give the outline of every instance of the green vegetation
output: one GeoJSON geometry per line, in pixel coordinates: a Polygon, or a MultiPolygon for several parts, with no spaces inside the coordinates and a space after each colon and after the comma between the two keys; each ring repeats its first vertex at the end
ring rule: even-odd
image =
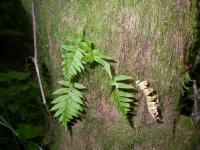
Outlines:
{"type": "Polygon", "coordinates": [[[128,115],[131,109],[131,103],[133,103],[133,101],[134,95],[132,94],[134,87],[126,83],[122,83],[125,82],[128,80],[132,80],[132,77],[125,75],[117,75],[119,76],[115,76],[113,80],[109,81],[109,85],[114,88],[113,89],[110,100],[111,104],[115,105],[115,106],[120,113],[127,119],[128,115]]]}
{"type": "Polygon", "coordinates": [[[0,149],[12,150],[16,149],[17,150],[24,149],[31,150],[35,150],[40,147],[44,147],[45,143],[43,141],[46,131],[46,111],[42,105],[41,102],[40,92],[38,86],[38,82],[35,80],[34,71],[30,57],[32,56],[32,31],[31,20],[26,12],[22,6],[20,0],[0,0],[0,47],[1,51],[0,60],[0,149]]]}
{"type": "Polygon", "coordinates": [[[53,103],[54,105],[51,110],[52,111],[56,110],[54,117],[58,117],[59,115],[59,121],[65,129],[67,129],[69,125],[70,122],[71,124],[71,120],[73,120],[76,116],[77,118],[79,117],[81,112],[83,112],[84,101],[83,103],[84,98],[81,92],[79,91],[84,89],[86,88],[82,85],[78,83],[71,83],[64,81],[58,81],[58,83],[65,87],[64,88],[60,88],[53,93],[56,94],[63,94],[63,95],[58,97],[52,101],[52,105],[53,103]]]}
{"type": "Polygon", "coordinates": [[[77,38],[71,38],[73,37],[68,38],[68,44],[62,46],[64,50],[62,53],[63,59],[62,63],[63,67],[63,73],[65,80],[58,81],[59,84],[63,86],[63,88],[60,88],[52,94],[62,94],[62,95],[53,100],[52,103],[54,105],[50,111],[56,111],[54,117],[59,117],[59,122],[67,129],[72,120],[79,117],[81,112],[83,112],[84,102],[83,100],[85,99],[80,91],[86,89],[86,87],[79,83],[74,82],[83,74],[82,72],[87,69],[89,73],[89,66],[95,65],[95,63],[101,65],[106,72],[107,72],[111,79],[108,84],[113,90],[111,96],[111,104],[115,105],[118,111],[127,119],[128,114],[131,109],[131,105],[129,104],[133,102],[133,96],[130,90],[134,88],[128,84],[122,82],[132,80],[132,77],[125,75],[118,75],[113,77],[111,70],[111,66],[109,62],[114,60],[104,55],[98,50],[94,49],[94,45],[91,41],[86,41],[84,33],[82,29],[81,31],[77,33],[77,38]]]}
{"type": "Polygon", "coordinates": [[[10,144],[9,148],[13,147],[14,148],[19,147],[17,148],[28,147],[33,147],[37,148],[38,147],[37,143],[41,142],[42,138],[44,137],[45,129],[44,122],[45,124],[44,114],[42,109],[43,109],[37,96],[39,93],[37,86],[37,82],[30,78],[30,73],[11,71],[5,73],[0,72],[0,85],[1,83],[0,92],[0,111],[2,112],[0,116],[0,123],[3,127],[1,125],[0,132],[1,133],[0,142],[1,148],[6,148],[10,144]],[[8,142],[8,138],[10,138],[9,140],[8,142]],[[4,129],[7,128],[7,130],[4,129]]]}
{"type": "MultiPolygon", "coordinates": [[[[189,80],[187,72],[182,74],[180,72],[188,62],[188,54],[196,33],[196,12],[197,14],[196,0],[180,1],[170,0],[164,1],[156,0],[152,1],[148,0],[122,0],[118,1],[108,0],[83,0],[79,1],[59,0],[52,1],[50,0],[43,1],[35,0],[37,11],[38,36],[39,46],[41,51],[40,55],[41,61],[46,64],[50,71],[53,83],[53,87],[57,88],[57,81],[62,78],[62,70],[60,66],[60,46],[70,37],[74,37],[78,28],[84,27],[88,39],[92,39],[97,49],[105,51],[103,52],[111,57],[118,63],[114,64],[117,73],[122,72],[138,78],[142,80],[145,79],[152,83],[156,91],[160,96],[164,118],[164,123],[161,127],[164,131],[160,133],[158,140],[145,140],[139,138],[140,141],[136,143],[134,147],[138,148],[147,149],[154,146],[158,149],[169,149],[169,145],[173,145],[173,135],[172,130],[176,114],[176,109],[180,95],[183,91],[184,82],[189,80]]],[[[83,79],[83,84],[89,87],[85,94],[88,100],[87,112],[93,114],[84,116],[84,121],[73,128],[73,136],[72,143],[80,143],[80,146],[106,143],[106,147],[111,148],[115,143],[120,142],[117,136],[120,131],[124,130],[123,136],[126,137],[126,133],[130,133],[129,139],[135,139],[135,135],[129,126],[124,127],[125,123],[115,116],[111,116],[108,110],[103,108],[108,106],[103,102],[107,98],[107,94],[102,92],[103,87],[106,83],[108,77],[99,67],[91,71],[90,75],[86,73],[83,79]],[[94,120],[100,120],[100,122],[105,122],[105,117],[104,113],[107,113],[108,121],[97,128],[94,120]],[[116,139],[109,142],[103,142],[105,137],[109,137],[109,135],[115,135],[116,139]],[[106,129],[115,128],[115,124],[119,125],[119,131],[108,130],[106,129]],[[92,136],[94,131],[98,130],[98,136],[92,136]],[[88,127],[85,133],[81,132],[88,127]],[[91,135],[91,140],[86,138],[91,135]],[[105,129],[105,133],[99,132],[105,129]],[[91,121],[91,124],[85,123],[91,121]],[[84,139],[81,143],[81,139],[84,139]]],[[[145,137],[151,137],[151,139],[157,139],[157,133],[154,126],[148,126],[149,121],[149,117],[145,111],[142,99],[137,104],[138,111],[136,118],[133,119],[135,129],[145,137]]],[[[71,138],[65,137],[68,135],[63,135],[63,142],[58,146],[62,147],[71,138]]],[[[127,138],[122,138],[124,143],[129,140],[127,138]]],[[[28,1],[22,0],[24,3],[28,5],[28,1]]],[[[75,149],[81,148],[77,146],[75,149]]]]}

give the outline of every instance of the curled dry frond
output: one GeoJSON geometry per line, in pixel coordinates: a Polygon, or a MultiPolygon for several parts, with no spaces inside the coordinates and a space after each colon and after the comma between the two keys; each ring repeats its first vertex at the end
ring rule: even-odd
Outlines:
{"type": "Polygon", "coordinates": [[[162,119],[159,108],[159,101],[158,96],[154,94],[154,92],[153,88],[150,88],[149,85],[150,85],[148,81],[144,80],[146,81],[142,81],[138,80],[134,83],[136,83],[136,87],[137,85],[138,87],[143,93],[146,98],[148,109],[150,113],[150,114],[153,118],[157,120],[157,122],[161,123],[163,122],[162,119]]]}

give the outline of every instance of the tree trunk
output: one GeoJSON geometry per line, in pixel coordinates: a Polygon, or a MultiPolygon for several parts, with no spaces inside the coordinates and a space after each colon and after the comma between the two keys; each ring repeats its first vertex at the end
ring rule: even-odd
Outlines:
{"type": "MultiPolygon", "coordinates": [[[[120,0],[116,1],[110,0],[83,0],[79,1],[73,0],[35,0],[36,19],[38,48],[40,57],[40,63],[45,63],[49,70],[52,80],[52,87],[55,88],[58,80],[62,78],[61,67],[60,46],[66,42],[68,36],[74,36],[78,28],[82,27],[85,29],[87,37],[93,42],[97,48],[116,60],[115,67],[117,73],[133,75],[134,79],[148,80],[160,98],[162,116],[164,123],[158,124],[149,114],[145,98],[139,94],[137,104],[135,107],[135,114],[131,119],[133,126],[130,126],[128,122],[124,121],[121,117],[109,103],[109,96],[104,90],[105,82],[106,78],[99,68],[89,71],[91,75],[87,75],[83,82],[88,85],[88,89],[85,95],[87,99],[87,103],[86,113],[82,116],[82,120],[77,122],[72,128],[72,133],[65,133],[63,129],[59,127],[53,127],[56,134],[53,139],[52,149],[71,150],[80,150],[97,149],[108,150],[115,149],[124,150],[133,149],[137,150],[146,149],[158,150],[181,149],[191,149],[197,141],[190,118],[178,115],[177,106],[179,101],[180,95],[183,91],[184,83],[189,80],[186,64],[187,65],[189,50],[194,39],[195,34],[197,7],[197,0],[168,0],[164,1],[156,0],[120,0]]],[[[25,0],[21,0],[29,12],[29,5],[25,0]]]]}

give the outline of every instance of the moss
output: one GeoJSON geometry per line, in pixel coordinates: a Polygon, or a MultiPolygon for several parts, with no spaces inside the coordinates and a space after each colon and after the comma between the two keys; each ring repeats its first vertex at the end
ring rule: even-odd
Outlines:
{"type": "Polygon", "coordinates": [[[134,142],[132,139],[133,134],[133,130],[127,130],[127,125],[123,123],[125,122],[122,120],[117,123],[116,123],[108,125],[104,119],[100,116],[95,116],[95,114],[89,111],[87,114],[88,114],[86,117],[86,123],[83,129],[87,135],[88,142],[86,149],[96,149],[105,150],[124,149],[131,149],[133,146],[134,142]],[[89,143],[91,143],[93,144],[89,144],[88,144],[89,143]]]}
{"type": "Polygon", "coordinates": [[[60,146],[60,143],[61,145],[64,141],[63,140],[63,130],[59,128],[56,130],[56,134],[54,140],[56,140],[56,142],[48,144],[50,145],[50,149],[53,150],[58,150],[60,146]]]}
{"type": "Polygon", "coordinates": [[[180,117],[178,123],[177,122],[176,134],[175,141],[173,147],[174,145],[174,148],[183,150],[190,149],[195,150],[199,149],[200,145],[198,141],[200,140],[200,135],[198,129],[199,128],[196,128],[190,117],[182,117],[184,116],[180,117]]]}

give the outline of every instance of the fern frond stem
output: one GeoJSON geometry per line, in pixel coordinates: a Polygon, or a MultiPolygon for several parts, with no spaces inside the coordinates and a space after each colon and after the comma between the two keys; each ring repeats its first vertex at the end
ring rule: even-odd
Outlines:
{"type": "Polygon", "coordinates": [[[34,57],[32,57],[32,60],[34,64],[36,72],[39,85],[42,97],[43,103],[45,106],[46,104],[46,100],[43,87],[41,79],[38,65],[37,56],[37,50],[36,35],[36,23],[34,7],[34,3],[32,1],[32,19],[33,29],[33,33],[34,49],[34,57]]]}

